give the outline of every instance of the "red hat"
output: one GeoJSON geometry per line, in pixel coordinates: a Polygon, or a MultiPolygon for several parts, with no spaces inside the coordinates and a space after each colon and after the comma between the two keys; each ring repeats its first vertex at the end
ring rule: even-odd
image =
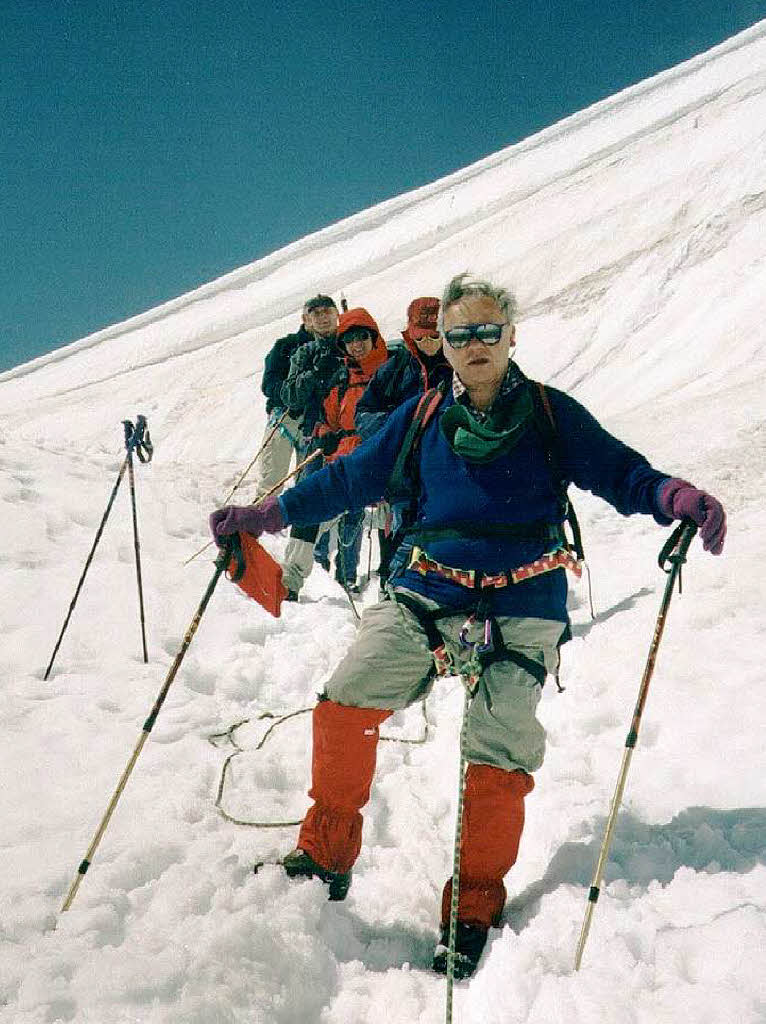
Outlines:
{"type": "Polygon", "coordinates": [[[438,298],[425,296],[414,299],[408,307],[407,312],[408,323],[407,331],[412,340],[436,334],[438,330],[438,317],[440,302],[438,298]]]}

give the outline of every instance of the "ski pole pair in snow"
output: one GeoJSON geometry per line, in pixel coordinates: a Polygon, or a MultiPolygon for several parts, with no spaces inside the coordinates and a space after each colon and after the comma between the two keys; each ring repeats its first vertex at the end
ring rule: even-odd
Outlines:
{"type": "Polygon", "coordinates": [[[134,545],[136,564],[143,657],[144,662],[148,663],[145,629],[145,618],[138,529],[133,457],[134,450],[141,463],[151,462],[153,450],[146,419],[143,415],[138,415],[135,425],[129,420],[123,420],[126,453],[94,540],[57,641],[44,675],[45,681],[49,678],[55,659],[84,583],[86,576],[126,471],[128,471],[131,500],[134,545]]]}

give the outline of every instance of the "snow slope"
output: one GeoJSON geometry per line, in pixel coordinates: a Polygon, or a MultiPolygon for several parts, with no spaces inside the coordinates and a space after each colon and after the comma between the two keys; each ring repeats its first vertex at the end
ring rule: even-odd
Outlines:
{"type": "Polygon", "coordinates": [[[226,821],[213,805],[224,760],[236,751],[222,801],[230,816],[259,821],[297,820],[308,805],[309,715],[290,717],[257,749],[272,720],[257,717],[306,709],[355,633],[345,596],[317,569],[303,601],[275,621],[221,582],[71,911],[59,909],[211,575],[210,555],[182,564],[207,539],[206,519],[256,449],[265,418],[257,385],[264,355],[277,335],[295,327],[302,298],[321,289],[368,307],[392,337],[413,295],[438,292],[450,274],[468,268],[513,285],[522,305],[517,358],[525,371],[570,390],[610,428],[666,470],[718,493],[730,514],[725,556],[713,560],[694,544],[680,597],[675,597],[582,972],[573,973],[573,950],[664,581],[654,559],[666,534],[647,519],[624,519],[589,495],[576,495],[593,577],[597,616],[591,623],[583,591],[573,593],[574,640],[565,651],[564,695],[547,686],[540,711],[550,734],[503,920],[473,981],[455,988],[457,1022],[753,1022],[766,1020],[766,801],[764,797],[763,585],[756,556],[766,523],[763,294],[766,266],[766,22],[709,52],[447,178],[345,220],[176,300],[0,376],[0,499],[5,527],[0,603],[3,612],[2,907],[0,914],[0,1020],[21,1024],[64,1021],[216,1024],[318,1022],[429,1024],[444,1018],[444,982],[428,972],[439,894],[451,858],[461,694],[456,679],[441,684],[427,705],[393,718],[386,735],[425,743],[382,743],[363,850],[347,902],[329,905],[318,883],[289,884],[276,866],[251,867],[291,848],[296,828],[260,830],[226,821]],[[157,450],[152,464],[136,468],[150,663],[141,663],[128,489],[120,491],[49,682],[41,679],[123,458],[121,418],[147,415],[157,450]]]}

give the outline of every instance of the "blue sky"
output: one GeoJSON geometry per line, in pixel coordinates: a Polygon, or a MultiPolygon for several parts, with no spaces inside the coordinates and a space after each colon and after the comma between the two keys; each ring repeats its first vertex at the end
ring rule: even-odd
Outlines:
{"type": "Polygon", "coordinates": [[[364,3],[221,0],[157,0],[154,4],[120,0],[0,0],[0,113],[3,125],[0,202],[4,241],[0,255],[0,369],[7,368],[172,298],[353,212],[457,170],[606,96],[713,46],[765,16],[763,0],[699,0],[693,5],[671,0],[565,0],[458,3],[397,0],[364,3]]]}

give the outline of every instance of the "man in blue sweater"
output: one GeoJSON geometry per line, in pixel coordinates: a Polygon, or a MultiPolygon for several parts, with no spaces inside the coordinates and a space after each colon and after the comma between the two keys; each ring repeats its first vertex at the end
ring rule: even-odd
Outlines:
{"type": "MultiPolygon", "coordinates": [[[[332,675],[314,712],[311,806],[302,825],[297,848],[283,860],[290,876],[316,876],[328,884],[330,899],[343,899],[351,882],[351,869],[361,847],[362,808],[367,802],[374,772],[379,726],[391,713],[421,699],[433,685],[434,674],[460,672],[473,694],[466,725],[466,773],[455,972],[457,978],[475,971],[490,928],[499,922],[506,894],[502,879],[515,862],[524,821],[524,799],[543,760],[546,735],[535,714],[546,672],[556,670],[559,646],[568,631],[566,568],[579,568],[563,538],[565,507],[561,479],[597,494],[623,514],[645,513],[662,525],[688,516],[698,523],[704,548],[717,555],[722,550],[726,527],[724,509],[713,496],[653,468],[644,457],[611,435],[576,401],[553,387],[544,390],[556,428],[558,456],[553,460],[535,414],[535,387],[509,357],[515,344],[515,303],[511,294],[489,282],[460,275],[447,284],[441,309],[446,356],[454,371],[453,386],[426,425],[410,463],[417,504],[410,563],[389,582],[393,599],[367,608],[354,643],[332,675]]],[[[377,501],[385,489],[418,403],[416,397],[399,408],[372,440],[277,498],[249,508],[232,507],[213,513],[210,525],[219,544],[232,532],[276,532],[288,524],[314,523],[377,501]]],[[[442,890],[442,935],[434,954],[434,970],[445,972],[451,881],[442,890]]]]}

